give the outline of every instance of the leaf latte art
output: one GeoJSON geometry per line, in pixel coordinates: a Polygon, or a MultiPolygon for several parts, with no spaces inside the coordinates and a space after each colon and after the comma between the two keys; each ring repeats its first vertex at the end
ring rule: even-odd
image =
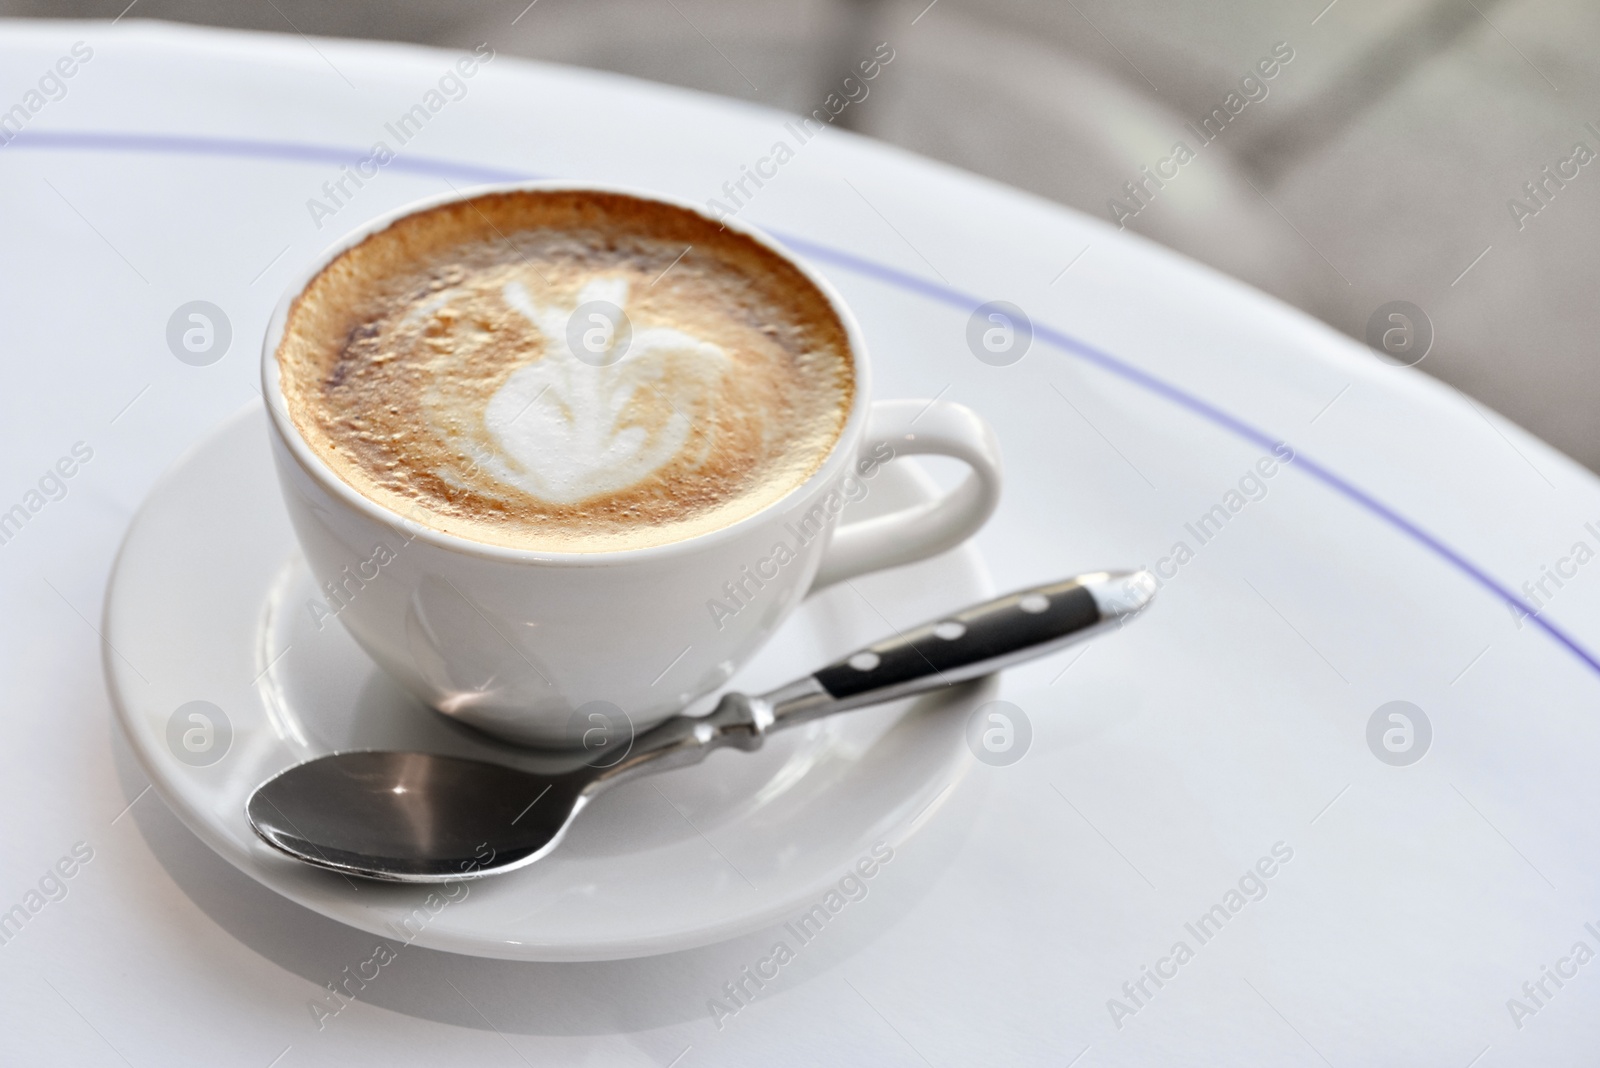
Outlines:
{"type": "MultiPolygon", "coordinates": [[[[731,362],[721,348],[669,327],[654,327],[632,334],[627,350],[612,361],[590,362],[581,357],[589,348],[569,344],[569,332],[601,333],[600,356],[611,356],[622,330],[614,323],[570,326],[576,309],[535,305],[525,286],[514,280],[501,291],[507,303],[535,324],[545,339],[545,357],[516,369],[488,402],[485,424],[507,462],[493,462],[495,476],[541,499],[564,504],[626,489],[665,466],[687,446],[693,425],[684,411],[700,409],[715,390],[731,362]],[[643,422],[632,414],[637,408],[656,411],[654,418],[643,422]]],[[[600,304],[625,310],[627,283],[609,278],[589,281],[579,293],[577,309],[600,304]]],[[[591,318],[607,322],[604,312],[594,311],[591,318]]]]}

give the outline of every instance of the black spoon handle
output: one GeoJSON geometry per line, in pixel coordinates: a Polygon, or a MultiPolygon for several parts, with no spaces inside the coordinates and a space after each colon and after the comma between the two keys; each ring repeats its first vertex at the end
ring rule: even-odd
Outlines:
{"type": "Polygon", "coordinates": [[[1143,570],[1130,572],[1099,572],[1012,593],[924,624],[867,647],[761,699],[771,706],[771,730],[865,705],[889,701],[979,677],[1056,650],[1128,621],[1145,608],[1157,590],[1154,576],[1143,570]]]}

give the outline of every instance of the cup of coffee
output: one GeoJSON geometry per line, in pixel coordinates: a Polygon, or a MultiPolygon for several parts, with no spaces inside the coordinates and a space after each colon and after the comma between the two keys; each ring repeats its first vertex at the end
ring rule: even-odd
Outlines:
{"type": "Polygon", "coordinates": [[[998,501],[1002,469],[994,433],[968,408],[937,400],[871,401],[868,362],[859,327],[830,284],[758,230],[669,198],[607,187],[543,182],[498,186],[429,200],[370,223],[328,249],[282,300],[269,323],[261,365],[275,459],[290,517],[327,607],[374,660],[434,709],[511,741],[550,748],[588,744],[595,730],[645,729],[724,684],[812,589],[871,570],[904,564],[956,546],[983,525],[998,501]],[[837,518],[884,464],[915,453],[956,457],[971,468],[964,482],[924,505],[853,523],[837,518]]]}

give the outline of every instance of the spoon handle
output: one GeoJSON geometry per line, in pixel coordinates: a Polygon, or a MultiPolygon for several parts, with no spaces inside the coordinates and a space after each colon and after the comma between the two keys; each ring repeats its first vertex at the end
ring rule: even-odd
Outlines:
{"type": "Polygon", "coordinates": [[[640,736],[617,762],[591,777],[594,790],[632,777],[698,762],[713,750],[729,746],[757,750],[768,733],[826,716],[922,693],[969,680],[1051,652],[1127,622],[1145,608],[1157,589],[1153,574],[1144,571],[1099,572],[1020,591],[962,610],[871,645],[817,672],[757,698],[731,692],[704,718],[674,717],[640,736]]]}
{"type": "Polygon", "coordinates": [[[1012,593],[929,622],[862,649],[806,677],[755,700],[771,709],[770,731],[871,704],[882,703],[966,681],[1048,653],[1124,623],[1142,611],[1157,591],[1155,578],[1149,571],[1099,572],[1012,593]]]}

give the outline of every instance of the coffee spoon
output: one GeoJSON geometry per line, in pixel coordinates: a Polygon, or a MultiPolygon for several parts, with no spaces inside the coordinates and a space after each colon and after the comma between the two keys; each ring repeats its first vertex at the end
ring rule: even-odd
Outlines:
{"type": "Polygon", "coordinates": [[[245,807],[252,827],[270,846],[307,863],[350,875],[400,882],[431,883],[515,870],[550,854],[584,806],[603,790],[633,778],[696,763],[725,745],[753,752],[770,733],[816,719],[966,681],[1045,654],[1127,622],[1148,605],[1158,586],[1150,571],[1092,573],[1010,594],[948,615],[860,650],[812,674],[761,696],[727,693],[711,713],[701,717],[677,716],[609,747],[554,756],[556,771],[534,772],[486,761],[420,752],[348,751],[325,755],[281,772],[254,790],[245,807]]]}

